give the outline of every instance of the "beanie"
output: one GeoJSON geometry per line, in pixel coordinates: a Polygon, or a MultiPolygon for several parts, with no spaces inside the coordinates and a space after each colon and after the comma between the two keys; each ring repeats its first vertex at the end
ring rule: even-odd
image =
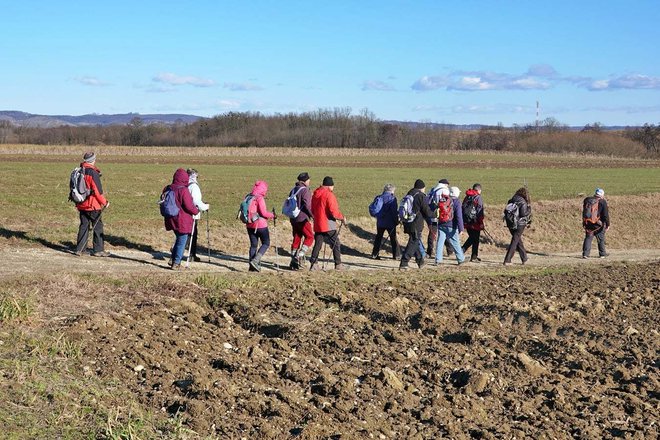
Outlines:
{"type": "Polygon", "coordinates": [[[334,182],[332,177],[328,176],[324,177],[322,184],[324,186],[334,186],[334,182]]]}
{"type": "Polygon", "coordinates": [[[418,178],[415,182],[414,187],[416,189],[420,189],[425,188],[426,185],[425,184],[423,180],[419,179],[418,178]]]}
{"type": "Polygon", "coordinates": [[[445,178],[441,179],[440,179],[438,183],[445,184],[445,185],[449,185],[449,181],[445,178]]]}
{"type": "Polygon", "coordinates": [[[298,181],[304,182],[310,179],[310,177],[308,173],[306,172],[302,172],[304,173],[300,173],[297,178],[298,181]]]}
{"type": "Polygon", "coordinates": [[[602,197],[605,195],[604,190],[600,188],[596,188],[595,192],[595,196],[602,197]]]}
{"type": "Polygon", "coordinates": [[[87,163],[91,163],[95,162],[96,158],[96,156],[94,152],[89,151],[89,152],[84,153],[83,160],[87,163]]]}

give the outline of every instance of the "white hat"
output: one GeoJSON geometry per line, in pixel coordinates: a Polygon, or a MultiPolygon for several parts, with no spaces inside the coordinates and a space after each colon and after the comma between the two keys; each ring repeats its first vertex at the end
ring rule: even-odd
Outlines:
{"type": "Polygon", "coordinates": [[[440,191],[440,195],[445,197],[450,195],[450,192],[448,188],[446,187],[441,187],[440,191]]]}
{"type": "Polygon", "coordinates": [[[451,197],[459,197],[461,190],[457,187],[454,186],[450,188],[450,193],[451,197]]]}
{"type": "Polygon", "coordinates": [[[602,197],[603,197],[605,193],[603,189],[601,188],[596,188],[595,192],[595,196],[602,197]]]}

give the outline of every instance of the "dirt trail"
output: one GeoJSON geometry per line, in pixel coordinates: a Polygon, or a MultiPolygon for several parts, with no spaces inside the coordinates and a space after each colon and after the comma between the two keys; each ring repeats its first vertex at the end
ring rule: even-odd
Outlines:
{"type": "MultiPolygon", "coordinates": [[[[78,257],[67,251],[56,250],[45,247],[22,247],[18,248],[0,248],[0,277],[15,274],[69,272],[166,272],[169,253],[150,253],[134,250],[119,249],[110,251],[112,256],[105,258],[99,258],[90,256],[78,257]]],[[[611,250],[608,259],[591,258],[587,260],[582,259],[579,253],[531,253],[526,267],[544,267],[573,266],[617,261],[638,262],[660,260],[660,249],[633,249],[631,250],[611,250]]],[[[213,252],[208,263],[207,255],[203,255],[202,262],[192,263],[187,271],[194,272],[247,272],[247,256],[223,254],[213,252]]],[[[430,264],[426,265],[425,270],[439,270],[482,271],[502,268],[503,253],[481,255],[482,263],[469,263],[457,268],[455,258],[446,259],[440,267],[430,264]]],[[[345,255],[343,261],[349,270],[390,270],[398,268],[398,263],[389,258],[374,261],[368,257],[345,255]]],[[[263,260],[264,273],[275,273],[278,263],[281,270],[288,272],[289,256],[283,255],[275,256],[274,251],[269,251],[263,260]]],[[[509,268],[521,269],[520,261],[515,257],[514,262],[509,268]]],[[[325,266],[328,271],[333,270],[334,265],[330,258],[325,266]]],[[[416,267],[413,261],[412,268],[416,267]]]]}

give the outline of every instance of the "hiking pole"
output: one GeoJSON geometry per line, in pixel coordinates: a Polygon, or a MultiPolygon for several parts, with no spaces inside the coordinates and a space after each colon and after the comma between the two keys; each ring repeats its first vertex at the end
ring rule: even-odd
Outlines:
{"type": "Polygon", "coordinates": [[[210,264],[211,260],[210,239],[210,235],[209,216],[209,210],[207,210],[206,218],[206,222],[207,242],[207,247],[208,261],[210,264]]]}
{"type": "Polygon", "coordinates": [[[195,232],[195,226],[197,222],[197,221],[193,219],[192,231],[191,231],[189,248],[188,250],[188,254],[186,262],[186,268],[189,268],[190,264],[190,258],[192,247],[193,238],[192,238],[195,232]]]}
{"type": "Polygon", "coordinates": [[[93,224],[91,228],[92,233],[100,220],[103,212],[109,204],[110,203],[105,203],[107,204],[103,206],[97,218],[93,224]]]}
{"type": "Polygon", "coordinates": [[[484,228],[483,231],[486,236],[490,241],[492,244],[496,244],[495,240],[494,239],[488,231],[484,228]]]}
{"type": "Polygon", "coordinates": [[[280,270],[278,261],[278,257],[277,236],[277,217],[275,212],[275,208],[273,206],[272,211],[274,224],[273,233],[273,237],[275,252],[275,261],[276,269],[279,273],[280,270]]]}

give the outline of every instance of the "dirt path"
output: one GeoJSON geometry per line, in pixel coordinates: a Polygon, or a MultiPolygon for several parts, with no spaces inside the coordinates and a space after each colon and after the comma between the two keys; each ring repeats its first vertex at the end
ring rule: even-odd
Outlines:
{"type": "MultiPolygon", "coordinates": [[[[90,256],[76,257],[67,251],[61,251],[43,247],[0,248],[0,276],[4,277],[18,274],[66,272],[122,272],[127,273],[166,272],[169,253],[151,253],[125,249],[111,250],[111,256],[107,258],[97,258],[90,256]]],[[[573,266],[589,264],[599,264],[605,261],[624,261],[639,262],[660,260],[660,249],[634,249],[632,250],[610,250],[610,256],[605,260],[594,258],[583,260],[578,253],[531,253],[526,267],[546,267],[573,266]]],[[[192,263],[189,272],[247,272],[247,256],[212,253],[209,262],[205,254],[202,262],[192,263]]],[[[425,270],[491,271],[497,269],[518,269],[522,267],[516,256],[513,264],[507,268],[502,267],[503,253],[481,255],[482,263],[469,263],[457,268],[455,259],[446,259],[440,267],[427,263],[425,270]]],[[[397,269],[399,263],[387,258],[380,260],[372,260],[366,257],[346,255],[342,259],[349,270],[358,270],[397,269]]],[[[276,256],[270,251],[263,261],[264,273],[276,273],[276,261],[282,270],[288,272],[289,257],[285,255],[276,256]]],[[[329,271],[335,267],[329,259],[325,267],[329,271]]],[[[410,267],[416,267],[414,263],[410,267]]]]}

